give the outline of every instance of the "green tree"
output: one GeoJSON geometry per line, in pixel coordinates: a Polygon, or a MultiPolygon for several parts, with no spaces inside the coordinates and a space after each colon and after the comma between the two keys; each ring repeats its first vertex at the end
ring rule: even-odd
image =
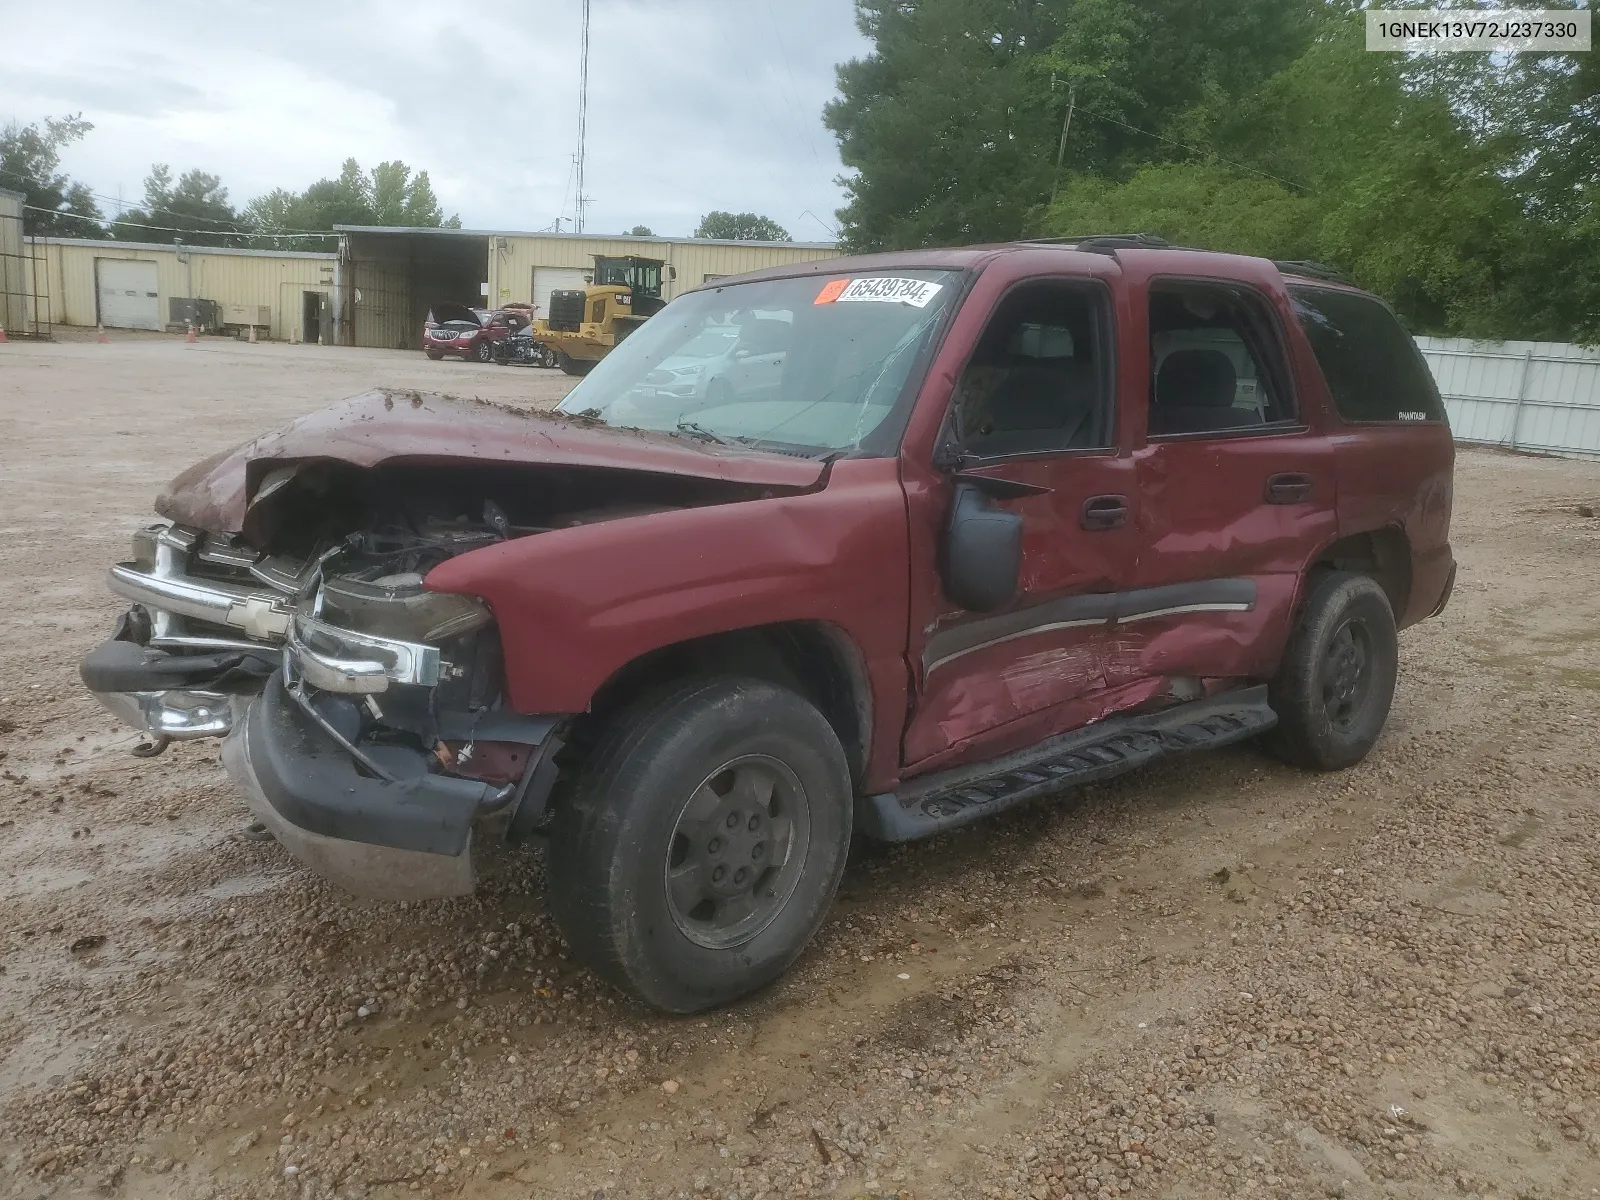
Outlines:
{"type": "Polygon", "coordinates": [[[152,242],[178,242],[195,245],[227,246],[244,244],[245,236],[240,218],[228,201],[228,193],[220,177],[192,168],[174,180],[170,165],[155,163],[144,182],[144,203],[142,207],[128,210],[111,223],[112,236],[121,240],[152,242]]]}
{"type": "Polygon", "coordinates": [[[1314,199],[1272,181],[1214,164],[1151,163],[1140,168],[1123,184],[1100,175],[1073,175],[1064,181],[1057,201],[1040,220],[1038,230],[1057,237],[1096,232],[1141,232],[1157,234],[1177,244],[1276,258],[1312,259],[1321,251],[1315,235],[1319,214],[1314,199]]]}
{"type": "Polygon", "coordinates": [[[386,161],[365,172],[355,158],[345,160],[337,177],[320,179],[298,194],[279,188],[256,199],[245,209],[244,218],[260,245],[325,250],[333,244],[330,237],[310,236],[292,237],[310,231],[332,231],[336,225],[375,225],[413,227],[460,227],[459,215],[445,218],[426,170],[415,173],[402,160],[386,161]]]}
{"type": "Polygon", "coordinates": [[[1245,95],[1300,53],[1314,33],[1318,0],[858,0],[858,25],[874,46],[872,53],[838,68],[840,96],[825,109],[824,121],[839,139],[849,203],[839,213],[847,246],[860,250],[1017,238],[1050,193],[1061,132],[1071,96],[1077,100],[1067,160],[1069,170],[1126,176],[1143,163],[1183,157],[1164,137],[1204,97],[1245,95]]]}
{"type": "Polygon", "coordinates": [[[0,128],[0,187],[24,195],[24,231],[30,234],[72,237],[102,237],[101,212],[87,186],[73,181],[59,171],[61,149],[82,139],[94,126],[77,114],[25,125],[13,121],[0,128]]]}
{"type": "Polygon", "coordinates": [[[705,215],[692,237],[720,240],[785,242],[791,240],[789,233],[772,219],[750,212],[736,214],[722,211],[714,211],[705,215]]]}
{"type": "Polygon", "coordinates": [[[641,224],[633,227],[629,232],[629,236],[634,236],[649,237],[654,236],[652,230],[647,226],[641,224]]]}

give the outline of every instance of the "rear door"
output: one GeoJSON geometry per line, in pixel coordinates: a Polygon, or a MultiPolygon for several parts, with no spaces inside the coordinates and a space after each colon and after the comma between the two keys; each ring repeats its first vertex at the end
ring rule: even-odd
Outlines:
{"type": "MultiPolygon", "coordinates": [[[[1002,484],[993,503],[1023,518],[1023,563],[1016,600],[999,613],[972,613],[939,592],[929,617],[914,617],[908,648],[916,687],[902,747],[905,768],[914,773],[995,755],[1094,719],[1109,704],[1104,658],[1111,600],[1134,556],[1138,499],[1132,460],[1119,442],[1113,365],[1115,334],[1111,289],[1099,281],[1064,277],[1024,279],[1001,297],[955,385],[949,416],[965,456],[958,481],[1002,484]]],[[[928,521],[947,521],[948,503],[922,509],[928,521]]],[[[916,540],[942,538],[942,524],[916,540]]]]}
{"type": "Polygon", "coordinates": [[[1328,387],[1338,424],[1329,430],[1339,466],[1338,512],[1341,535],[1387,529],[1402,531],[1411,555],[1409,601],[1395,616],[1403,627],[1431,614],[1449,584],[1455,566],[1448,536],[1453,495],[1454,448],[1439,391],[1418,349],[1390,309],[1375,297],[1343,287],[1305,283],[1290,286],[1295,310],[1328,387]]]}
{"type": "Polygon", "coordinates": [[[1140,552],[1118,601],[1107,660],[1109,682],[1163,679],[1180,694],[1211,681],[1271,675],[1287,638],[1301,573],[1316,550],[1336,536],[1336,481],[1330,444],[1307,421],[1285,348],[1285,328],[1293,318],[1282,295],[1236,280],[1166,276],[1149,280],[1142,290],[1150,373],[1144,444],[1135,455],[1140,506],[1140,552]]]}
{"type": "Polygon", "coordinates": [[[97,257],[95,261],[99,323],[106,327],[157,330],[162,329],[158,288],[158,267],[155,262],[97,257]]]}

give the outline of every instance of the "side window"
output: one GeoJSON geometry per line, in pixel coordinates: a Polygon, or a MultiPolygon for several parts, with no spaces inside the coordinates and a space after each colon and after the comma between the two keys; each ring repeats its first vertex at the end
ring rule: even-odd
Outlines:
{"type": "Polygon", "coordinates": [[[1150,294],[1150,319],[1152,376],[1148,436],[1238,432],[1292,420],[1294,411],[1279,341],[1265,303],[1251,291],[1221,283],[1187,280],[1154,282],[1150,294]]]}
{"type": "Polygon", "coordinates": [[[1442,421],[1446,418],[1435,382],[1412,338],[1406,333],[1390,310],[1376,299],[1356,293],[1309,287],[1294,287],[1291,292],[1299,321],[1325,378],[1340,417],[1349,422],[1442,421]]]}
{"type": "Polygon", "coordinates": [[[957,385],[954,399],[964,451],[982,456],[1027,454],[1053,451],[1109,448],[1113,435],[1113,398],[1108,356],[1110,317],[1104,294],[1099,289],[1056,282],[1028,283],[1010,293],[996,309],[957,385]]]}

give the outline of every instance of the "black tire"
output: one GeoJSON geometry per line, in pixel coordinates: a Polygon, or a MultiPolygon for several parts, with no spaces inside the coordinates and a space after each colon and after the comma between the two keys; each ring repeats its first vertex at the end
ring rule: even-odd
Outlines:
{"type": "Polygon", "coordinates": [[[710,381],[707,386],[706,395],[707,405],[714,407],[725,406],[733,401],[732,387],[725,379],[717,378],[710,381]]]}
{"type": "Polygon", "coordinates": [[[575,359],[563,351],[556,351],[556,363],[564,373],[573,376],[585,376],[592,370],[595,363],[589,360],[581,360],[575,359]]]}
{"type": "Polygon", "coordinates": [[[441,360],[444,356],[442,352],[437,352],[430,349],[430,350],[425,351],[426,355],[430,360],[437,361],[441,360]]]}
{"type": "Polygon", "coordinates": [[[492,355],[492,347],[488,341],[480,340],[474,345],[473,356],[478,363],[487,363],[491,361],[492,355]]]}
{"type": "Polygon", "coordinates": [[[727,1004],[770,984],[791,965],[817,930],[840,883],[851,838],[854,798],[844,752],[833,730],[817,710],[794,692],[762,680],[722,677],[691,681],[660,691],[621,715],[590,752],[569,793],[557,800],[548,855],[549,903],[554,920],[578,956],[603,978],[660,1010],[687,1014],[727,1004]],[[738,897],[740,869],[749,873],[749,896],[738,897]],[[759,798],[762,773],[772,781],[764,801],[759,798]],[[759,808],[740,809],[752,797],[759,808]]]}
{"type": "Polygon", "coordinates": [[[1392,703],[1398,672],[1398,644],[1393,610],[1383,588],[1369,576],[1334,570],[1315,579],[1290,638],[1280,670],[1268,693],[1280,720],[1273,736],[1273,748],[1282,759],[1305,768],[1330,771],[1347,768],[1364,759],[1382,733],[1392,703]]]}

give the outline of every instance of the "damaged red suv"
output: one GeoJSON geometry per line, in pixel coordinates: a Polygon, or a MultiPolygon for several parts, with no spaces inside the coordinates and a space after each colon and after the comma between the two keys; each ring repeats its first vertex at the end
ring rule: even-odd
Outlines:
{"type": "Polygon", "coordinates": [[[1433,382],[1413,343],[1385,304],[1312,266],[1172,248],[1147,238],[1110,237],[805,263],[712,284],[677,299],[606,358],[552,414],[403,392],[363,395],[197,465],[171,484],[110,585],[133,606],[81,669],[89,689],[154,740],[224,736],[223,761],[252,811],[301,863],[356,893],[396,899],[461,895],[493,842],[547,839],[549,905],[574,950],[605,978],[660,1008],[685,1013],[733,1001],[774,979],[803,951],[838,887],[853,831],[892,841],[919,838],[1170,755],[1263,735],[1289,761],[1323,771],[1358,763],[1382,734],[1397,679],[1396,631],[1442,610],[1451,591],[1452,441],[1433,382]],[[696,386],[704,345],[716,344],[719,386],[696,386]]]}

